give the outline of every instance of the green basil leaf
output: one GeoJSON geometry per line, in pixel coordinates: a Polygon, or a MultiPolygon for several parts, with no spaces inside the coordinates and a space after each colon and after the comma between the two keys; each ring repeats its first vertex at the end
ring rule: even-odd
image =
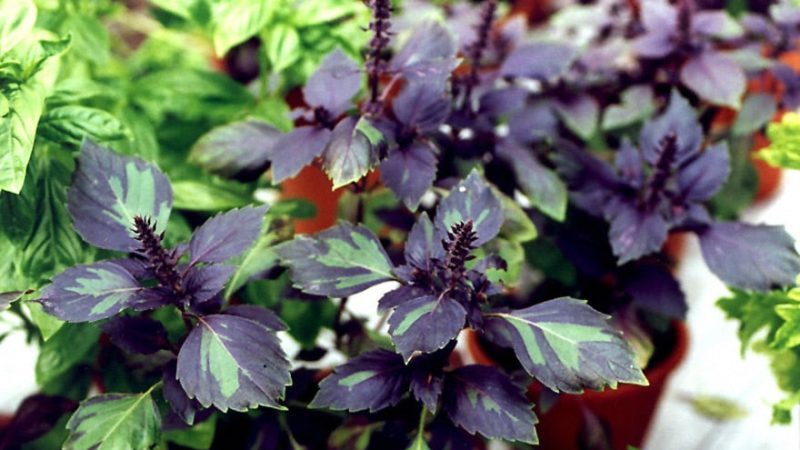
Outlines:
{"type": "Polygon", "coordinates": [[[37,13],[36,7],[32,0],[0,0],[0,56],[13,48],[18,44],[32,31],[36,21],[37,13]]]}
{"type": "Polygon", "coordinates": [[[296,29],[287,25],[279,23],[272,27],[264,33],[263,37],[267,59],[273,72],[280,72],[290,67],[300,58],[302,51],[300,37],[296,29]]]}
{"type": "Polygon", "coordinates": [[[236,0],[238,1],[218,2],[213,6],[213,35],[214,47],[217,55],[223,55],[234,46],[245,41],[259,33],[271,20],[279,3],[275,1],[251,0],[236,0]]]}
{"type": "Polygon", "coordinates": [[[57,143],[65,143],[77,146],[87,137],[99,142],[105,142],[123,139],[129,136],[129,132],[116,117],[105,111],[99,109],[75,105],[55,108],[45,113],[41,120],[39,134],[57,143]]]}

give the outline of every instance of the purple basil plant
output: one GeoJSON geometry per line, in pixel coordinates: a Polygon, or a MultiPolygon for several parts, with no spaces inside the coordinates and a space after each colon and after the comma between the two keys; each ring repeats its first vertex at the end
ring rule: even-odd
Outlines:
{"type": "Polygon", "coordinates": [[[593,6],[609,13],[576,29],[560,30],[557,19],[540,30],[557,39],[530,39],[521,20],[499,21],[504,6],[496,1],[446,6],[441,21],[414,21],[414,10],[394,11],[390,0],[369,0],[371,40],[362,65],[335,49],[301,88],[304,104],[290,113],[296,128],[282,132],[260,119],[249,118],[213,130],[195,145],[193,159],[217,175],[249,179],[268,170],[276,187],[311,165],[321,166],[335,188],[345,187],[358,199],[357,215],[315,235],[285,236],[285,227],[262,246],[268,207],[243,207],[203,221],[187,214],[196,227],[187,242],[168,246],[172,193],[168,178],[153,165],[84,141],[67,199],[74,229],[106,259],[69,269],[54,278],[37,299],[47,313],[68,322],[65,333],[86,331],[70,324],[97,322],[112,347],[136,358],[138,373],[147,383],[130,394],[104,394],[83,402],[67,424],[73,446],[96,437],[89,419],[109,410],[134,410],[146,425],[129,437],[146,448],[161,430],[197,430],[218,420],[225,437],[247,449],[257,445],[321,447],[367,436],[372,448],[472,448],[485,437],[535,445],[537,419],[524,389],[535,379],[550,392],[575,394],[629,383],[647,385],[643,363],[631,348],[639,325],[686,315],[685,297],[660,253],[671,231],[697,234],[707,264],[722,281],[736,288],[761,291],[793,284],[800,262],[789,235],[780,227],[745,224],[721,217],[714,208],[732,184],[738,145],[763,128],[778,108],[791,106],[799,78],[791,69],[760,56],[764,46],[786,51],[798,30],[793,7],[762,8],[737,19],[707,2],[599,2],[593,6]],[[281,342],[290,303],[303,305],[297,327],[319,320],[328,305],[339,305],[327,327],[336,332],[333,348],[305,348],[289,363],[281,342]],[[379,285],[392,287],[373,304],[388,326],[388,338],[356,318],[344,324],[347,301],[379,285]],[[475,332],[488,344],[511,356],[496,366],[462,364],[455,350],[464,332],[475,332]],[[745,95],[747,78],[766,74],[781,82],[785,96],[745,95]],[[738,108],[741,119],[729,130],[713,130],[713,119],[726,108],[738,108]],[[332,349],[346,359],[328,372],[309,367],[332,349]],[[365,176],[379,169],[381,187],[365,189],[365,176]],[[357,334],[369,343],[352,345],[357,334]]]}
{"type": "MultiPolygon", "coordinates": [[[[228,262],[249,249],[261,233],[266,207],[247,207],[213,217],[195,230],[190,241],[168,249],[163,241],[172,205],[172,190],[166,176],[154,166],[139,159],[121,156],[88,140],[82,147],[68,197],[68,206],[76,230],[85,241],[99,248],[128,255],[68,269],[54,278],[42,292],[39,301],[49,314],[70,323],[99,322],[113,344],[132,354],[161,356],[155,359],[161,380],[152,386],[161,386],[168,413],[189,426],[208,414],[208,409],[243,411],[259,406],[278,408],[290,381],[289,363],[281,347],[276,333],[286,327],[273,311],[253,305],[230,305],[224,301],[223,290],[238,268],[228,262]],[[159,309],[177,317],[186,327],[171,338],[162,322],[153,315],[159,309]]],[[[92,409],[120,407],[136,398],[155,408],[150,388],[144,396],[111,394],[94,397],[79,408],[67,426],[72,432],[67,442],[75,445],[87,431],[82,428],[83,415],[90,418],[92,409]]]]}

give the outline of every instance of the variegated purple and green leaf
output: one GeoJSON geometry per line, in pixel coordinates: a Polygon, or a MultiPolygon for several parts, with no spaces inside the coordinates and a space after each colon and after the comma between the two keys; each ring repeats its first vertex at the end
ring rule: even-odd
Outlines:
{"type": "Polygon", "coordinates": [[[466,309],[456,300],[446,295],[427,295],[404,302],[395,308],[389,320],[389,332],[397,350],[407,362],[416,354],[433,352],[444,347],[457,336],[464,326],[467,314],[466,309]]]}
{"type": "Polygon", "coordinates": [[[189,398],[195,399],[205,408],[213,406],[224,412],[230,410],[243,411],[260,406],[283,409],[279,402],[284,397],[285,387],[290,383],[289,364],[280,345],[272,315],[263,316],[245,310],[246,314],[215,314],[197,318],[198,323],[185,340],[178,355],[176,376],[189,398]]]}
{"type": "Polygon", "coordinates": [[[323,153],[323,168],[333,184],[334,189],[359,180],[379,164],[380,148],[384,140],[383,134],[366,118],[347,117],[338,123],[332,133],[328,144],[323,153]]]}
{"type": "Polygon", "coordinates": [[[168,179],[157,167],[140,159],[121,156],[88,140],[82,144],[77,166],[68,195],[68,208],[76,230],[86,242],[104,249],[133,252],[140,246],[134,238],[135,234],[132,230],[134,216],[152,219],[159,233],[165,229],[172,206],[172,190],[168,179]]]}
{"type": "Polygon", "coordinates": [[[315,236],[298,236],[294,240],[276,247],[277,252],[284,264],[290,267],[293,283],[297,288],[309,294],[339,297],[351,295],[362,291],[369,287],[395,278],[392,272],[393,266],[381,244],[373,233],[365,227],[342,223],[315,236]]]}
{"type": "Polygon", "coordinates": [[[276,142],[281,138],[281,133],[267,122],[251,118],[215,128],[204,135],[193,145],[189,157],[189,161],[213,173],[226,177],[230,177],[242,174],[250,176],[259,174],[266,167],[274,152],[276,142]]]}
{"type": "Polygon", "coordinates": [[[506,142],[498,148],[498,154],[511,164],[519,186],[534,206],[555,220],[561,221],[565,218],[568,197],[567,187],[555,171],[545,166],[527,149],[513,142],[506,142]]]}
{"type": "Polygon", "coordinates": [[[469,365],[454,370],[447,375],[443,395],[443,409],[455,424],[472,434],[479,433],[487,438],[521,442],[531,444],[539,443],[534,426],[538,421],[532,409],[532,405],[523,394],[523,388],[515,383],[506,375],[495,367],[469,365]]]}
{"type": "Polygon", "coordinates": [[[608,386],[616,389],[618,382],[647,385],[647,381],[635,360],[635,355],[619,331],[615,330],[608,321],[608,317],[591,308],[585,301],[568,298],[561,298],[541,303],[524,309],[505,312],[493,312],[485,314],[487,330],[501,341],[510,344],[525,370],[543,384],[556,392],[581,393],[585,388],[600,390],[608,386]]]}
{"type": "Polygon", "coordinates": [[[793,238],[780,226],[755,225],[733,222],[714,223],[699,234],[701,250],[706,263],[713,273],[728,285],[741,289],[764,291],[779,287],[791,286],[800,271],[800,257],[796,251],[793,238]]]}
{"type": "Polygon", "coordinates": [[[160,442],[161,430],[161,420],[157,406],[151,396],[152,388],[141,394],[107,394],[95,396],[83,402],[77,410],[70,418],[66,426],[69,431],[69,435],[62,448],[66,450],[133,450],[153,448],[160,442]]]}
{"type": "Polygon", "coordinates": [[[48,313],[68,322],[83,322],[96,321],[111,317],[128,308],[139,310],[150,309],[166,304],[170,300],[153,289],[145,288],[122,266],[109,261],[105,261],[89,265],[76,266],[61,273],[43,291],[39,301],[48,313]]]}
{"type": "Polygon", "coordinates": [[[449,195],[440,202],[435,219],[435,227],[440,240],[457,223],[471,221],[478,238],[473,245],[479,246],[495,237],[499,233],[504,217],[501,203],[487,183],[476,171],[472,171],[469,176],[452,189],[449,195]]]}
{"type": "Polygon", "coordinates": [[[409,376],[408,371],[401,357],[395,353],[387,350],[380,349],[365,353],[336,368],[333,374],[324,379],[320,384],[320,390],[309,406],[316,408],[327,408],[335,410],[360,411],[364,410],[375,411],[397,404],[408,391],[409,387],[409,376]]]}
{"type": "Polygon", "coordinates": [[[266,206],[254,207],[250,206],[234,210],[215,216],[196,229],[189,244],[190,260],[190,266],[199,263],[216,263],[225,261],[246,251],[255,241],[259,236],[268,207],[266,206]]]}

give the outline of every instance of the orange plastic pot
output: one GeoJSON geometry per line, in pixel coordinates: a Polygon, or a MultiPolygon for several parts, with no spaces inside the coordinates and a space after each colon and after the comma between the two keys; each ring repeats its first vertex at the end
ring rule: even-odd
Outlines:
{"type": "Polygon", "coordinates": [[[338,207],[338,202],[342,194],[341,189],[332,191],[332,183],[318,165],[306,166],[296,177],[284,181],[281,185],[281,199],[298,199],[308,201],[316,207],[316,215],[308,219],[294,219],[295,230],[297,233],[306,234],[314,233],[330,227],[336,223],[338,207]]]}
{"type": "Polygon", "coordinates": [[[528,19],[529,23],[533,23],[540,22],[546,19],[553,10],[552,0],[515,0],[511,13],[512,14],[524,14],[528,19]]]}
{"type": "MultiPolygon", "coordinates": [[[[759,181],[755,199],[758,202],[764,201],[773,197],[779,188],[783,176],[783,172],[781,168],[771,166],[760,158],[754,157],[753,161],[759,181]]],[[[763,133],[759,133],[754,136],[754,141],[752,151],[755,157],[755,153],[769,145],[769,142],[763,133]]]]}
{"type": "MultiPolygon", "coordinates": [[[[688,330],[682,322],[674,322],[675,344],[669,355],[654,366],[644,370],[650,385],[646,387],[622,384],[616,390],[588,391],[581,395],[561,394],[553,405],[544,413],[537,404],[543,388],[538,382],[533,382],[528,389],[528,396],[536,405],[536,411],[539,421],[537,427],[540,443],[538,450],[579,450],[579,433],[584,420],[583,408],[594,414],[603,424],[607,426],[613,450],[626,450],[629,445],[640,447],[643,442],[655,413],[656,408],[671,375],[685,357],[688,347],[688,330]]],[[[477,333],[470,332],[467,336],[468,348],[477,364],[496,365],[495,361],[487,354],[481,344],[477,333]]]]}
{"type": "Polygon", "coordinates": [[[670,262],[675,263],[679,262],[682,258],[685,252],[686,242],[686,234],[682,232],[674,232],[669,234],[667,239],[661,250],[668,256],[670,262]]]}

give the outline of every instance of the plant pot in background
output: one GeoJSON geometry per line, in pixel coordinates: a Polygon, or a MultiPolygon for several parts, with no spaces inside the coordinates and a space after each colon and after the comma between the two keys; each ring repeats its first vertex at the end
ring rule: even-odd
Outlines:
{"type": "Polygon", "coordinates": [[[512,14],[523,14],[527,16],[529,23],[535,23],[540,22],[547,18],[553,9],[552,0],[515,0],[511,13],[512,14]]]}
{"type": "Polygon", "coordinates": [[[332,226],[336,223],[338,208],[338,201],[342,194],[341,189],[332,190],[332,183],[318,165],[312,165],[305,168],[295,177],[284,181],[281,185],[281,199],[301,199],[312,203],[316,209],[316,216],[309,219],[294,219],[295,231],[302,234],[308,234],[320,231],[332,226]]]}
{"type": "MultiPolygon", "coordinates": [[[[688,331],[684,323],[675,321],[672,326],[674,337],[672,350],[652,367],[647,368],[644,372],[650,384],[646,387],[626,384],[620,384],[616,390],[608,389],[602,392],[587,391],[582,395],[561,394],[547,412],[542,412],[540,398],[543,389],[542,385],[535,381],[528,387],[528,396],[536,405],[536,411],[539,421],[537,428],[540,440],[539,450],[579,450],[578,438],[584,421],[583,407],[596,416],[607,429],[613,450],[626,450],[630,444],[639,448],[643,442],[670,376],[685,357],[688,347],[688,331]]],[[[485,351],[477,333],[469,332],[467,336],[467,346],[476,363],[486,365],[498,365],[485,351]]]]}

